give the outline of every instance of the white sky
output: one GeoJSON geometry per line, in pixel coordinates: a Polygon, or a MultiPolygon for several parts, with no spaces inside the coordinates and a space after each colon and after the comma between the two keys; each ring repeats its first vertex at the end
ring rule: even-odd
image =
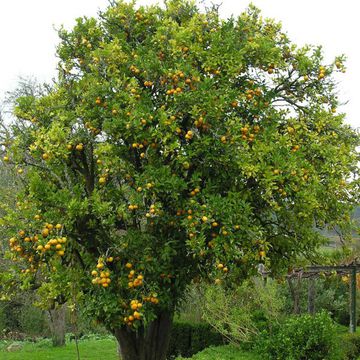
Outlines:
{"type": "MultiPolygon", "coordinates": [[[[19,76],[36,78],[40,82],[49,82],[56,74],[56,64],[55,49],[58,42],[58,38],[54,26],[58,28],[62,24],[67,28],[73,26],[75,17],[84,16],[95,16],[99,9],[105,9],[108,4],[106,0],[2,0],[0,8],[0,100],[5,92],[16,87],[19,76]]],[[[327,61],[331,61],[335,55],[345,53],[348,59],[347,64],[348,71],[340,78],[339,93],[341,101],[349,103],[338,109],[347,113],[347,122],[355,127],[360,127],[360,115],[356,105],[360,103],[360,93],[358,86],[360,79],[360,48],[358,38],[360,31],[359,9],[360,3],[356,0],[299,0],[295,1],[283,0],[252,0],[262,10],[264,17],[271,17],[283,22],[283,28],[294,42],[300,45],[306,44],[323,45],[327,61]]],[[[221,13],[225,18],[232,14],[237,15],[248,5],[249,1],[225,0],[215,0],[216,3],[222,2],[221,13]]],[[[138,4],[148,4],[158,2],[154,0],[140,0],[138,4]]]]}

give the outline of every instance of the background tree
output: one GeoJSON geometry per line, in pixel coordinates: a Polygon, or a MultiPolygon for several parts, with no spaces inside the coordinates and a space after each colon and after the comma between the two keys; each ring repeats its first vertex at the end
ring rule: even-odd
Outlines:
{"type": "Polygon", "coordinates": [[[337,101],[333,71],[344,71],[342,56],[330,64],[323,64],[321,49],[309,46],[297,49],[274,21],[262,19],[258,10],[252,6],[236,19],[220,20],[216,7],[201,12],[194,3],[180,0],[167,1],[164,9],[157,6],[135,8],[134,4],[115,3],[96,18],[80,18],[72,31],[60,30],[59,60],[59,76],[54,86],[41,96],[19,96],[14,109],[16,119],[10,128],[11,136],[4,151],[3,160],[21,179],[25,190],[18,193],[17,208],[6,215],[7,228],[14,230],[9,242],[13,258],[19,258],[28,282],[40,271],[46,271],[46,281],[40,290],[68,289],[74,283],[89,312],[118,338],[123,359],[165,359],[172,314],[188,283],[200,276],[211,277],[217,284],[223,280],[238,282],[256,272],[261,262],[275,274],[284,270],[299,256],[313,257],[316,249],[324,240],[315,227],[337,226],[345,235],[351,209],[358,195],[357,167],[359,138],[351,128],[343,124],[344,116],[336,114],[337,101]]]}

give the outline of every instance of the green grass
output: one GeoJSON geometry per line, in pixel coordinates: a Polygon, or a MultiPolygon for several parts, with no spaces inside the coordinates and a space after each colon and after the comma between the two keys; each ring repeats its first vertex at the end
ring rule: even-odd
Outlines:
{"type": "MultiPolygon", "coordinates": [[[[75,342],[68,343],[65,347],[54,348],[48,341],[42,341],[38,343],[32,343],[26,342],[21,350],[14,352],[7,352],[6,347],[13,342],[0,343],[0,359],[3,360],[77,360],[77,355],[75,342]]],[[[104,359],[109,360],[118,360],[116,340],[108,338],[107,339],[95,340],[83,340],[79,341],[79,351],[81,360],[100,360],[104,359]]]]}
{"type": "MultiPolygon", "coordinates": [[[[190,360],[260,360],[260,357],[258,355],[248,352],[246,352],[236,347],[229,345],[224,345],[226,346],[210,347],[194,355],[190,360]]],[[[185,358],[180,357],[175,360],[182,360],[185,358]]]]}
{"type": "MultiPolygon", "coordinates": [[[[5,342],[0,342],[0,360],[77,360],[77,354],[74,342],[70,342],[65,347],[53,348],[49,340],[43,340],[37,343],[24,342],[21,350],[14,352],[7,352],[6,347],[13,343],[18,343],[9,341],[5,342]]],[[[93,339],[89,340],[83,340],[79,341],[79,350],[81,360],[118,360],[116,340],[108,338],[97,340],[93,339]]],[[[225,346],[211,347],[200,352],[190,359],[194,360],[261,360],[258,356],[241,350],[233,346],[227,345],[225,346]]],[[[185,359],[180,357],[177,360],[185,359]]]]}

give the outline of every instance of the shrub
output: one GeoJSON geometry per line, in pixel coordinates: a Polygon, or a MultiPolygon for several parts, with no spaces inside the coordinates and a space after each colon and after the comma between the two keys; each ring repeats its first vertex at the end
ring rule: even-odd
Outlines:
{"type": "MultiPolygon", "coordinates": [[[[260,358],[259,356],[253,353],[245,351],[235,346],[231,345],[224,345],[226,346],[210,347],[198,353],[191,358],[191,360],[259,360],[260,358]]],[[[180,357],[175,360],[185,360],[184,358],[180,357]]]]}
{"type": "Polygon", "coordinates": [[[48,333],[48,329],[45,314],[42,310],[36,307],[31,304],[26,304],[22,306],[21,311],[18,316],[19,323],[21,330],[29,336],[44,336],[48,333]]]}
{"type": "Polygon", "coordinates": [[[173,324],[168,353],[168,357],[172,357],[181,355],[182,356],[188,357],[212,345],[219,345],[224,344],[224,340],[222,336],[214,331],[211,326],[205,323],[176,322],[173,324]]]}
{"type": "Polygon", "coordinates": [[[354,333],[356,334],[347,333],[341,335],[341,346],[343,353],[343,359],[349,360],[353,360],[357,359],[360,355],[360,334],[354,333]]]}
{"type": "Polygon", "coordinates": [[[263,333],[258,342],[257,350],[263,354],[264,358],[280,360],[339,360],[343,358],[340,353],[339,338],[335,324],[327,312],[322,312],[312,316],[308,314],[289,317],[280,325],[273,329],[273,333],[271,335],[263,333]]]}
{"type": "Polygon", "coordinates": [[[227,289],[217,285],[207,287],[206,300],[203,313],[203,319],[207,322],[232,343],[243,346],[247,343],[251,343],[256,337],[259,332],[265,329],[270,330],[278,321],[281,317],[281,312],[284,303],[283,299],[278,292],[278,285],[269,278],[266,284],[260,279],[253,279],[253,281],[245,282],[233,289],[227,289]]]}

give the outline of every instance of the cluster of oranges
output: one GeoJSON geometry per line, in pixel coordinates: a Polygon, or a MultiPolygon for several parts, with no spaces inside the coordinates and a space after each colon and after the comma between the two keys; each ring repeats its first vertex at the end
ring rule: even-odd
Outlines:
{"type": "Polygon", "coordinates": [[[188,130],[185,136],[185,139],[190,140],[192,139],[194,135],[193,131],[189,130],[189,132],[188,130]]]}
{"type": "Polygon", "coordinates": [[[154,204],[152,204],[151,206],[150,204],[150,208],[149,211],[144,215],[148,218],[153,217],[158,214],[160,213],[159,208],[158,210],[154,204]]]}
{"type": "MultiPolygon", "coordinates": [[[[40,257],[47,252],[51,255],[56,254],[61,257],[65,255],[65,248],[64,244],[67,242],[67,238],[61,236],[61,232],[58,231],[62,229],[62,224],[53,225],[46,223],[41,232],[41,234],[29,234],[23,229],[18,231],[18,236],[9,239],[10,250],[30,263],[30,267],[21,271],[25,273],[35,272],[40,264],[37,263],[40,257]],[[46,239],[53,231],[57,231],[56,236],[46,241],[46,239]]],[[[35,220],[40,220],[42,217],[38,214],[34,216],[35,220]]]]}
{"type": "Polygon", "coordinates": [[[65,252],[65,248],[64,245],[67,241],[67,237],[60,237],[56,238],[53,238],[48,240],[48,242],[44,245],[41,244],[37,246],[36,250],[41,253],[45,253],[47,251],[56,251],[57,255],[62,256],[64,256],[65,252]]]}
{"type": "Polygon", "coordinates": [[[225,266],[221,263],[218,263],[217,265],[217,269],[222,271],[222,272],[226,273],[230,270],[227,269],[229,268],[225,266]]]}
{"type": "Polygon", "coordinates": [[[241,130],[241,136],[243,140],[247,140],[251,142],[254,141],[255,137],[255,133],[256,134],[260,131],[260,127],[257,125],[255,125],[253,129],[253,133],[249,133],[249,128],[246,126],[242,127],[241,130]]]}
{"type": "Polygon", "coordinates": [[[107,182],[109,174],[107,173],[103,173],[105,174],[102,174],[99,176],[99,180],[98,181],[100,185],[104,185],[107,182]]]}
{"type": "MultiPolygon", "coordinates": [[[[56,237],[48,240],[46,244],[39,244],[36,249],[37,251],[41,253],[45,253],[47,251],[56,251],[57,255],[62,256],[64,256],[65,252],[64,244],[67,242],[67,238],[65,237],[58,236],[56,237]]],[[[43,239],[46,239],[53,231],[57,231],[57,232],[61,231],[63,225],[59,224],[54,225],[47,222],[41,232],[43,239]]]]}
{"type": "Polygon", "coordinates": [[[251,100],[255,97],[253,96],[261,96],[262,94],[262,93],[261,89],[258,88],[256,89],[255,90],[251,89],[246,90],[245,95],[247,100],[251,100]]]}
{"type": "Polygon", "coordinates": [[[194,196],[195,196],[200,193],[200,189],[201,188],[198,187],[194,188],[192,191],[191,190],[189,195],[193,197],[194,196]]]}
{"type": "Polygon", "coordinates": [[[145,81],[144,84],[145,87],[149,87],[153,86],[153,82],[151,81],[145,81]]]}
{"type": "MultiPolygon", "coordinates": [[[[85,128],[87,128],[92,134],[96,135],[100,133],[100,129],[99,129],[91,124],[90,122],[86,122],[85,124],[85,128]]],[[[95,101],[97,105],[99,100],[100,101],[99,105],[100,103],[101,105],[101,99],[99,98],[98,97],[95,101]]],[[[76,150],[78,150],[79,152],[79,150],[76,146],[76,150]]],[[[82,150],[81,148],[80,152],[82,150]]]]}
{"type": "Polygon", "coordinates": [[[320,80],[324,78],[326,73],[326,70],[324,66],[320,66],[319,69],[318,79],[320,80]]]}
{"type": "Polygon", "coordinates": [[[175,73],[171,74],[169,74],[168,78],[162,78],[160,82],[161,85],[166,85],[164,84],[169,83],[171,84],[171,88],[166,91],[167,96],[168,95],[173,95],[181,93],[186,86],[187,86],[192,90],[194,90],[193,82],[199,81],[201,79],[193,76],[192,78],[186,77],[183,71],[176,71],[175,73]]]}
{"type": "Polygon", "coordinates": [[[223,274],[229,273],[227,272],[229,271],[228,267],[221,263],[217,263],[216,268],[218,270],[221,272],[219,277],[215,278],[214,283],[217,285],[221,284],[222,282],[221,278],[223,274]]]}
{"type": "Polygon", "coordinates": [[[135,320],[141,320],[142,315],[143,314],[138,311],[139,310],[142,308],[143,304],[137,300],[135,299],[136,300],[131,300],[130,304],[131,314],[125,317],[124,317],[123,321],[129,326],[132,326],[135,320]]]}
{"type": "Polygon", "coordinates": [[[144,315],[140,312],[143,307],[145,302],[151,303],[155,305],[159,303],[159,299],[155,293],[150,296],[143,297],[143,302],[140,301],[136,299],[131,300],[130,302],[130,306],[125,306],[129,309],[130,313],[126,316],[123,318],[123,322],[129,326],[129,327],[133,326],[134,323],[141,320],[143,316],[144,315]]]}
{"type": "Polygon", "coordinates": [[[205,119],[201,116],[196,120],[194,121],[194,125],[197,129],[201,129],[205,131],[206,130],[210,127],[209,126],[205,121],[205,119]]]}
{"type": "Polygon", "coordinates": [[[10,248],[12,251],[16,251],[18,253],[22,253],[23,249],[23,247],[19,244],[18,240],[14,237],[12,237],[9,241],[10,248]]]}
{"type": "Polygon", "coordinates": [[[138,209],[138,205],[134,204],[130,204],[128,207],[129,210],[132,211],[137,210],[138,209]]]}
{"type": "Polygon", "coordinates": [[[143,302],[148,302],[153,304],[156,305],[160,302],[159,301],[158,297],[156,293],[155,293],[150,296],[143,297],[143,302]]]}
{"type": "Polygon", "coordinates": [[[105,288],[107,288],[111,282],[110,276],[110,272],[108,271],[101,271],[100,274],[97,270],[93,270],[91,273],[91,274],[94,278],[92,280],[92,284],[97,285],[99,285],[105,288]]]}
{"type": "Polygon", "coordinates": [[[128,276],[129,281],[128,284],[128,288],[135,288],[143,285],[143,281],[144,277],[141,273],[136,276],[135,270],[132,269],[133,265],[131,263],[127,263],[125,266],[129,271],[130,269],[128,276]]]}
{"type": "Polygon", "coordinates": [[[100,257],[96,266],[97,270],[93,270],[91,273],[92,277],[93,275],[92,284],[97,285],[99,285],[105,288],[107,288],[111,282],[110,276],[110,272],[109,271],[105,269],[105,262],[107,263],[111,263],[115,260],[114,259],[113,257],[108,257],[105,259],[101,257],[100,257]]]}
{"type": "Polygon", "coordinates": [[[131,65],[130,67],[130,71],[136,75],[140,73],[140,71],[135,65],[131,65]]]}

